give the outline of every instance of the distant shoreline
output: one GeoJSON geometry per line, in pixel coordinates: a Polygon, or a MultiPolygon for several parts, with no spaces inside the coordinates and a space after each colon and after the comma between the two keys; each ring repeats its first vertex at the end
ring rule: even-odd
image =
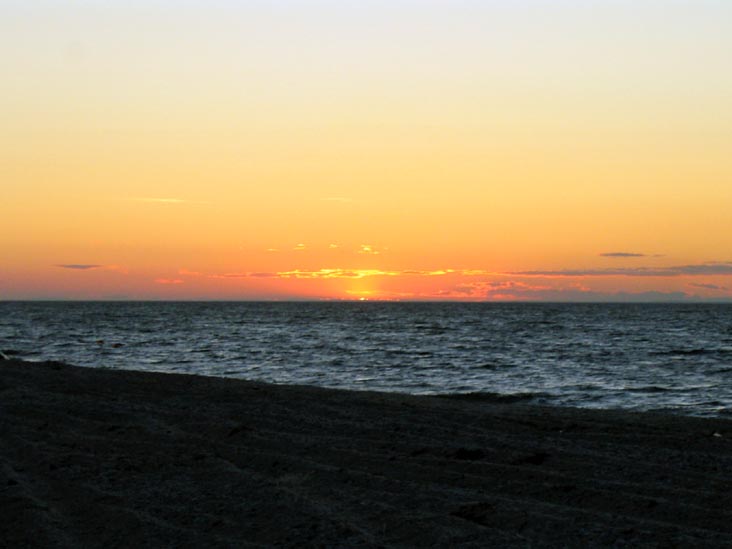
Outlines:
{"type": "Polygon", "coordinates": [[[428,397],[280,385],[202,376],[110,370],[8,360],[0,362],[0,511],[0,536],[10,545],[75,547],[107,544],[148,547],[165,545],[232,546],[484,546],[490,544],[508,547],[582,545],[600,546],[637,545],[732,546],[732,420],[493,403],[479,399],[428,397]]]}

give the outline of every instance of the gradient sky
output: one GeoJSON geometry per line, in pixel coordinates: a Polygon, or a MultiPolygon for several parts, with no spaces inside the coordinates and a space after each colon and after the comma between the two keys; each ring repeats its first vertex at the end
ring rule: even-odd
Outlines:
{"type": "Polygon", "coordinates": [[[5,0],[0,2],[0,197],[0,299],[415,299],[632,300],[731,299],[732,291],[732,3],[728,0],[444,0],[341,1],[5,0]]]}

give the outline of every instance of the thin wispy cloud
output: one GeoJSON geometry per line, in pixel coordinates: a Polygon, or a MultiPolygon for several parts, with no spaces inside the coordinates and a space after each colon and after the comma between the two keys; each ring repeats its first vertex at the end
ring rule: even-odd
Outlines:
{"type": "Polygon", "coordinates": [[[177,274],[184,276],[224,279],[273,278],[321,279],[326,278],[359,278],[383,276],[393,277],[397,276],[412,277],[438,277],[451,275],[472,277],[487,276],[505,276],[505,273],[483,270],[437,269],[429,270],[408,269],[400,270],[365,269],[326,268],[315,270],[302,270],[298,269],[283,271],[261,272],[255,272],[207,273],[185,269],[180,269],[177,274]]]}
{"type": "Polygon", "coordinates": [[[200,275],[208,278],[219,279],[237,279],[260,278],[276,278],[278,273],[258,272],[244,272],[242,273],[219,273],[204,275],[200,275]]]}
{"type": "Polygon", "coordinates": [[[633,268],[587,269],[547,270],[522,271],[510,272],[505,274],[517,276],[556,277],[607,277],[611,276],[632,277],[667,277],[690,276],[732,276],[732,263],[728,262],[712,262],[714,263],[695,264],[656,268],[643,267],[633,268]]]}
{"type": "Polygon", "coordinates": [[[370,255],[378,255],[382,252],[373,246],[368,244],[361,244],[358,251],[359,254],[370,255]]]}
{"type": "Polygon", "coordinates": [[[456,271],[450,270],[448,272],[456,272],[464,276],[481,276],[504,275],[508,273],[505,273],[492,271],[479,269],[464,269],[456,271]]]}
{"type": "Polygon", "coordinates": [[[450,274],[457,273],[462,274],[462,271],[456,271],[452,269],[441,269],[437,270],[404,270],[400,271],[400,274],[406,276],[442,276],[450,274]]]}
{"type": "Polygon", "coordinates": [[[73,270],[93,270],[100,269],[104,268],[104,265],[94,264],[57,264],[56,267],[73,270]]]}
{"type": "Polygon", "coordinates": [[[268,272],[261,272],[219,273],[207,274],[183,269],[178,273],[185,276],[201,276],[216,279],[249,279],[266,278],[289,279],[357,279],[369,277],[422,276],[426,277],[441,276],[460,272],[449,269],[443,270],[398,270],[364,269],[325,268],[316,270],[302,270],[298,269],[286,271],[268,272]]]}
{"type": "Polygon", "coordinates": [[[711,290],[718,291],[727,291],[729,288],[726,287],[708,283],[689,283],[688,286],[698,288],[711,290]]]}
{"type": "Polygon", "coordinates": [[[306,245],[302,243],[298,243],[293,249],[295,251],[302,251],[306,250],[306,245]]]}
{"type": "Polygon", "coordinates": [[[88,271],[109,271],[125,275],[129,274],[129,268],[124,266],[116,265],[90,264],[73,263],[69,264],[58,264],[54,267],[75,271],[79,271],[83,272],[88,271]]]}
{"type": "Polygon", "coordinates": [[[608,252],[599,254],[601,257],[616,258],[637,258],[648,257],[648,255],[643,253],[621,252],[608,252]]]}
{"type": "MultiPolygon", "coordinates": [[[[413,269],[395,270],[327,268],[316,270],[296,270],[273,272],[254,272],[207,274],[183,269],[178,272],[182,275],[211,277],[216,278],[260,278],[269,277],[292,278],[323,278],[379,276],[443,276],[452,275],[460,277],[504,277],[508,276],[554,278],[607,277],[617,276],[628,277],[667,277],[690,276],[732,276],[732,263],[709,264],[677,266],[664,268],[648,268],[642,267],[632,268],[591,269],[539,270],[506,272],[478,269],[445,269],[423,270],[413,269]]],[[[298,246],[293,250],[306,250],[304,246],[298,246]]]]}
{"type": "Polygon", "coordinates": [[[252,278],[255,273],[217,273],[213,274],[191,273],[187,273],[187,275],[192,276],[202,276],[207,278],[222,279],[237,279],[252,278]]]}
{"type": "Polygon", "coordinates": [[[163,285],[177,285],[184,284],[184,280],[180,279],[179,279],[157,278],[159,279],[155,279],[155,283],[163,285]]]}
{"type": "Polygon", "coordinates": [[[316,271],[305,271],[297,270],[281,272],[277,273],[278,278],[318,279],[323,278],[354,278],[356,279],[375,276],[398,276],[400,271],[390,271],[375,269],[321,269],[316,271]]]}

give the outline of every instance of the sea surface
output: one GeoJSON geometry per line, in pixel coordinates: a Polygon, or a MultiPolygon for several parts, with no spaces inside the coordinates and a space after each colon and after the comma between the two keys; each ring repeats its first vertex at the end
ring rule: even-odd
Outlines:
{"type": "Polygon", "coordinates": [[[550,405],[662,411],[701,416],[732,416],[732,305],[614,304],[371,303],[125,302],[0,302],[0,348],[28,361],[57,360],[82,366],[196,374],[363,390],[393,391],[420,394],[484,393],[488,398],[550,405]]]}

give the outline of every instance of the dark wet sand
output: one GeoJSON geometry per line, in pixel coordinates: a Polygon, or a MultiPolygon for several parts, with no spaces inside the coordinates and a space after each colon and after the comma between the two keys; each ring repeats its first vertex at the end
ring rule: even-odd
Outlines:
{"type": "Polygon", "coordinates": [[[255,546],[422,547],[577,547],[600,546],[659,547],[732,547],[732,421],[601,411],[544,408],[482,400],[349,392],[199,377],[86,369],[50,363],[40,365],[4,360],[0,364],[0,541],[2,547],[243,547],[255,546]]]}

